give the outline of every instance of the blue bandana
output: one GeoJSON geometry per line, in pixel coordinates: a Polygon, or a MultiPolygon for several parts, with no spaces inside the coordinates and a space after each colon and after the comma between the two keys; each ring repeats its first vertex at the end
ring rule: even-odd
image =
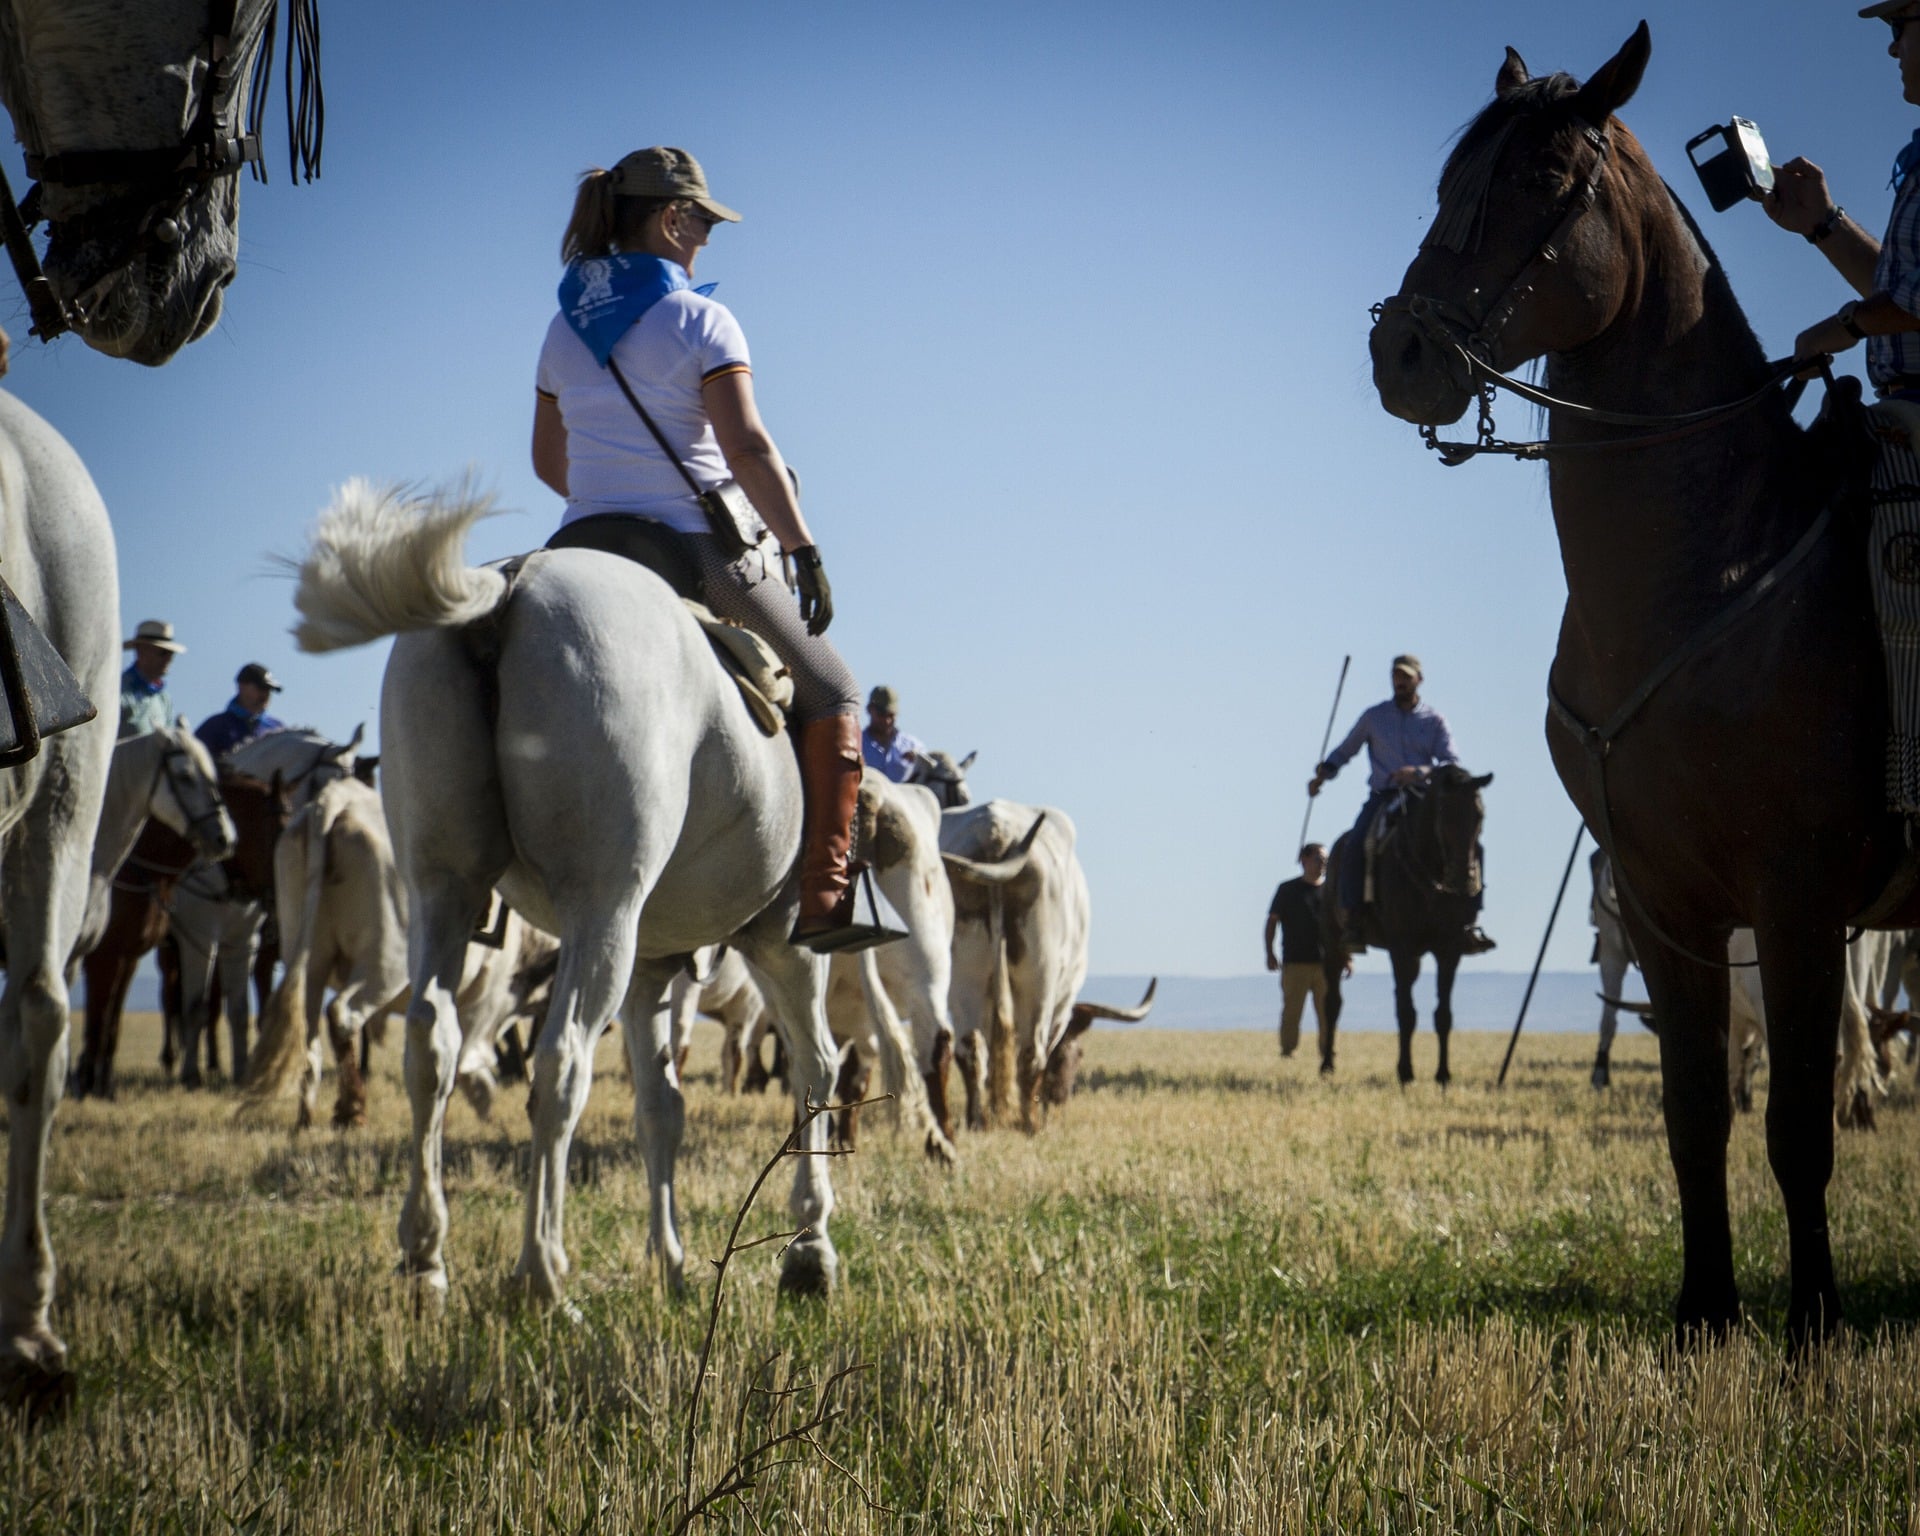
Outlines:
{"type": "Polygon", "coordinates": [[[1889,184],[1891,188],[1897,191],[1920,162],[1920,130],[1916,130],[1911,140],[1899,153],[1896,159],[1889,184]]]}
{"type": "Polygon", "coordinates": [[[710,294],[717,285],[692,286],[683,267],[670,260],[646,254],[616,253],[608,256],[581,258],[568,265],[559,287],[558,298],[563,315],[604,368],[617,342],[654,304],[671,293],[690,288],[702,295],[710,294]]]}

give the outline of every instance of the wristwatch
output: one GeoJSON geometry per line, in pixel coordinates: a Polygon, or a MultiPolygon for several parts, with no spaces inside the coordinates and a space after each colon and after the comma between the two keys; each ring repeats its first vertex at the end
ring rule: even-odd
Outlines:
{"type": "Polygon", "coordinates": [[[1864,341],[1868,334],[1859,325],[1855,317],[1855,311],[1860,301],[1854,300],[1842,306],[1836,314],[1835,318],[1850,337],[1857,341],[1864,341]]]}
{"type": "Polygon", "coordinates": [[[1844,209],[1838,205],[1831,205],[1822,219],[1807,233],[1806,238],[1810,243],[1821,243],[1832,235],[1845,215],[1844,209]]]}

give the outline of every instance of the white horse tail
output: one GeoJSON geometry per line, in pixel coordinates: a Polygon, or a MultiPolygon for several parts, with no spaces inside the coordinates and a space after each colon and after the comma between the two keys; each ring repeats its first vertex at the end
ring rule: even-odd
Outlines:
{"type": "Polygon", "coordinates": [[[464,481],[439,491],[420,493],[355,477],[344,483],[314,525],[306,553],[297,563],[295,605],[303,619],[292,631],[302,651],[321,652],[351,647],[405,631],[460,626],[484,617],[501,603],[509,583],[499,570],[467,565],[462,548],[470,526],[493,511],[493,500],[464,481]]]}
{"type": "Polygon", "coordinates": [[[882,1072],[883,1091],[893,1097],[900,1123],[912,1134],[920,1134],[927,1154],[950,1166],[957,1160],[955,1150],[940,1128],[932,1112],[926,1086],[918,1070],[912,1040],[883,983],[872,947],[859,952],[859,970],[882,1072]]]}
{"type": "Polygon", "coordinates": [[[1003,1124],[1012,1111],[1014,1085],[1017,1078],[1017,1042],[1006,939],[1003,887],[996,885],[989,887],[989,939],[994,958],[991,985],[991,1010],[988,1025],[989,1102],[994,1119],[1003,1124]]]}
{"type": "Polygon", "coordinates": [[[305,1034],[307,975],[314,943],[326,865],[326,841],[339,809],[337,798],[323,790],[287,830],[276,853],[276,899],[280,913],[299,912],[284,955],[284,976],[267,1001],[261,1016],[257,1044],[249,1057],[244,1087],[245,1106],[257,1107],[280,1095],[293,1068],[308,1055],[305,1034]],[[300,821],[306,825],[296,837],[300,821]]]}

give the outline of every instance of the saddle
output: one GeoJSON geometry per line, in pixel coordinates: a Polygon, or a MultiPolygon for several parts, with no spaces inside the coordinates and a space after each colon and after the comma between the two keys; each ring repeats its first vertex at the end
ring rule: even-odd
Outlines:
{"type": "Polygon", "coordinates": [[[756,634],[711,612],[702,602],[703,588],[696,564],[679,533],[649,519],[620,515],[602,515],[579,519],[558,529],[545,548],[586,548],[620,556],[655,572],[675,591],[705,633],[720,664],[734,682],[757,725],[769,738],[783,731],[794,694],[791,676],[772,648],[756,634]]]}

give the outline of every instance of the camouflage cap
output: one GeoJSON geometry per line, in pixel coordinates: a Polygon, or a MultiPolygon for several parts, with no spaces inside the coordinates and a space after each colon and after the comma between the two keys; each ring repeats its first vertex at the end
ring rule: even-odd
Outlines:
{"type": "Polygon", "coordinates": [[[871,690],[867,702],[869,708],[888,714],[898,714],[899,696],[895,689],[886,685],[878,685],[871,690]]]}
{"type": "Polygon", "coordinates": [[[615,193],[624,196],[670,198],[691,201],[717,219],[732,222],[740,222],[741,215],[711,198],[703,171],[698,162],[686,151],[674,147],[656,146],[632,152],[619,161],[612,170],[615,193]]]}
{"type": "Polygon", "coordinates": [[[1407,672],[1417,678],[1424,678],[1423,668],[1418,657],[1409,653],[1404,653],[1393,658],[1391,670],[1395,672],[1407,672]]]}

